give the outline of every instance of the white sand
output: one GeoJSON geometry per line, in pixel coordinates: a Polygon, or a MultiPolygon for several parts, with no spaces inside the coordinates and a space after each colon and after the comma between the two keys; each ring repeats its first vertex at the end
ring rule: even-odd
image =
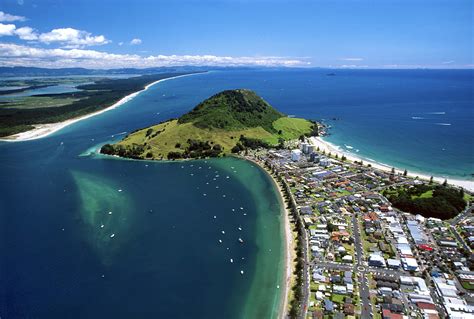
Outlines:
{"type": "Polygon", "coordinates": [[[182,77],[194,75],[200,73],[191,73],[193,74],[188,74],[162,79],[149,84],[142,90],[135,92],[124,97],[120,100],[114,104],[102,110],[79,117],[56,123],[34,125],[35,128],[31,130],[6,137],[0,139],[0,141],[17,142],[37,139],[45,137],[51,134],[60,130],[65,127],[88,118],[98,115],[116,108],[122,105],[131,100],[139,94],[154,85],[165,81],[182,77]]]}
{"type": "MultiPolygon", "coordinates": [[[[362,160],[364,164],[369,164],[373,167],[384,171],[391,172],[392,167],[381,163],[376,162],[360,157],[355,156],[353,153],[343,151],[338,147],[324,140],[320,137],[310,137],[309,139],[310,143],[320,148],[320,151],[326,151],[327,155],[330,151],[333,155],[337,154],[340,158],[343,154],[349,161],[360,161],[362,160]]],[[[461,187],[472,192],[474,191],[474,181],[460,180],[447,178],[448,183],[457,186],[461,187]]],[[[407,175],[413,177],[417,177],[420,179],[429,180],[431,177],[417,172],[410,172],[409,170],[407,175]]],[[[433,176],[433,180],[442,183],[446,178],[442,177],[433,176]]],[[[403,173],[404,170],[399,168],[395,168],[396,173],[403,173]]]]}

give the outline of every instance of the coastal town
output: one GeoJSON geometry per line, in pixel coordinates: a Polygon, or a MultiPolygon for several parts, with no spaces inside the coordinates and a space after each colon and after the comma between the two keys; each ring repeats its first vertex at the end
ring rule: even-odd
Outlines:
{"type": "Polygon", "coordinates": [[[283,149],[260,149],[246,152],[245,157],[261,165],[273,176],[287,202],[292,229],[296,254],[292,270],[295,275],[289,295],[289,318],[373,318],[390,319],[413,318],[474,318],[474,260],[472,252],[474,245],[474,219],[470,194],[466,194],[468,204],[462,213],[449,220],[408,213],[395,208],[384,194],[399,187],[411,188],[433,182],[411,177],[405,173],[376,168],[361,161],[350,161],[341,153],[327,153],[315,136],[288,143],[283,149]]]}

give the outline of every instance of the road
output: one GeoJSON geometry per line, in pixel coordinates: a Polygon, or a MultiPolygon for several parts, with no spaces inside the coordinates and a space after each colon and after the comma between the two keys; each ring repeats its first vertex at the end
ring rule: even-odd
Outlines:
{"type": "Polygon", "coordinates": [[[474,208],[474,206],[469,206],[462,212],[456,216],[451,220],[450,219],[449,223],[454,226],[460,221],[466,217],[470,214],[471,214],[474,208]]]}

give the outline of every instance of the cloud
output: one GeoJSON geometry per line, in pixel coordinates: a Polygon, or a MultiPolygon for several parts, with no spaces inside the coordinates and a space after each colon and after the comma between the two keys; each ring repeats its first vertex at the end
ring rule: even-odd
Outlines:
{"type": "Polygon", "coordinates": [[[0,43],[0,65],[5,66],[29,66],[57,68],[64,67],[107,68],[113,68],[134,67],[138,68],[187,65],[194,66],[284,66],[286,67],[307,66],[309,62],[297,59],[279,57],[238,57],[207,55],[156,55],[142,56],[134,54],[116,54],[93,50],[81,49],[47,49],[9,43],[0,43]]]}
{"type": "Polygon", "coordinates": [[[88,46],[102,45],[111,42],[102,35],[94,36],[88,32],[71,28],[64,28],[54,29],[50,32],[38,34],[35,29],[27,26],[23,27],[17,29],[14,24],[6,24],[0,23],[0,36],[18,36],[20,39],[30,41],[37,41],[48,44],[57,43],[66,48],[82,48],[88,46]]]}
{"type": "Polygon", "coordinates": [[[3,36],[10,36],[15,35],[15,31],[16,27],[14,24],[6,24],[0,23],[0,37],[3,36]]]}
{"type": "Polygon", "coordinates": [[[342,58],[339,60],[348,61],[362,61],[365,59],[361,58],[354,57],[351,57],[347,58],[342,58]]]}
{"type": "Polygon", "coordinates": [[[119,42],[118,45],[121,46],[125,43],[123,42],[119,42]]]}
{"type": "Polygon", "coordinates": [[[454,60],[449,60],[451,61],[445,61],[441,63],[443,64],[451,64],[455,62],[454,60]]]}
{"type": "Polygon", "coordinates": [[[46,33],[40,34],[37,39],[41,42],[49,44],[52,43],[58,43],[68,48],[79,48],[87,46],[101,45],[109,43],[110,41],[106,39],[103,35],[95,36],[88,32],[71,28],[58,28],[46,33]]]}
{"type": "Polygon", "coordinates": [[[135,38],[131,40],[130,43],[132,45],[140,45],[142,42],[142,40],[138,38],[135,38]]]}
{"type": "Polygon", "coordinates": [[[357,68],[368,68],[368,65],[357,65],[351,64],[353,65],[341,65],[338,67],[343,68],[350,68],[348,69],[357,68]]]}
{"type": "Polygon", "coordinates": [[[36,40],[38,39],[38,35],[35,31],[35,30],[30,27],[22,27],[15,30],[15,33],[20,39],[29,41],[36,40]]]}
{"type": "Polygon", "coordinates": [[[6,22],[21,21],[25,21],[26,19],[25,17],[21,16],[19,16],[11,15],[2,11],[0,11],[0,22],[6,22]]]}

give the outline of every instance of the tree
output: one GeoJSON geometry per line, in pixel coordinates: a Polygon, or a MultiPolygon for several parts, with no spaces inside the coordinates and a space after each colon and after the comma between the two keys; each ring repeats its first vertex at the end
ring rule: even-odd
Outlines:
{"type": "Polygon", "coordinates": [[[445,179],[442,185],[446,187],[448,185],[447,180],[448,179],[445,179]]]}
{"type": "Polygon", "coordinates": [[[432,184],[433,182],[433,176],[431,176],[430,179],[429,184],[432,184]]]}
{"type": "Polygon", "coordinates": [[[407,174],[407,170],[405,169],[403,173],[403,177],[404,175],[406,178],[407,174]]]}
{"type": "Polygon", "coordinates": [[[395,169],[396,168],[392,167],[391,172],[393,174],[395,174],[395,169]]]}

